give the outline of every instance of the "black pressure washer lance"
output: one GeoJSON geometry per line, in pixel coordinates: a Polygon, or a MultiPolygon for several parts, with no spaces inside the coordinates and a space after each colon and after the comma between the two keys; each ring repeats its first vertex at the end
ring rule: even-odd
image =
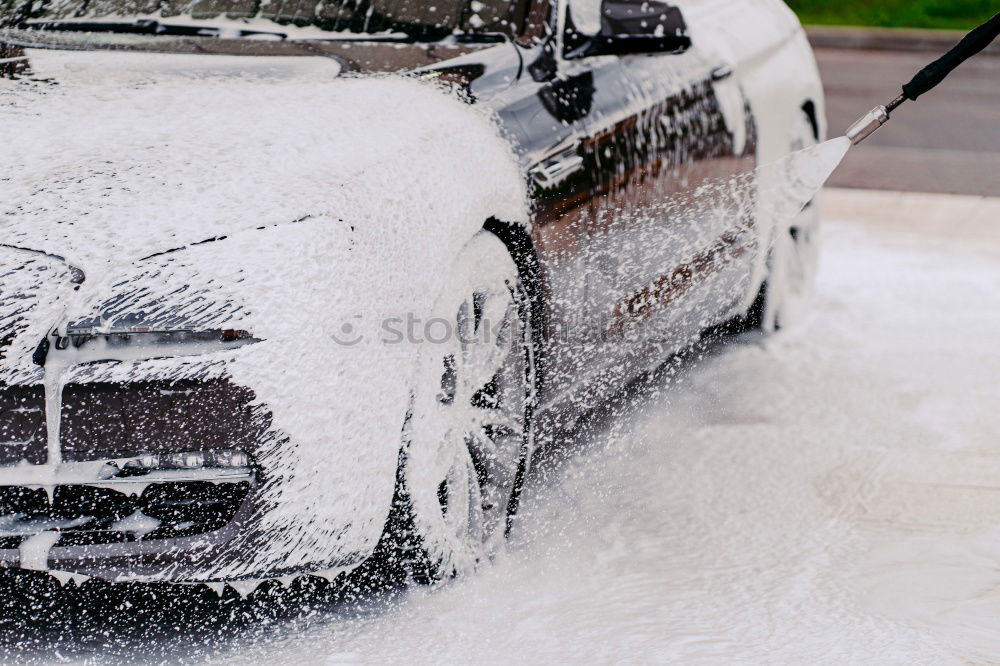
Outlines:
{"type": "Polygon", "coordinates": [[[932,89],[962,62],[986,48],[1000,33],[1000,12],[986,22],[970,32],[954,47],[943,56],[927,66],[914,76],[910,82],[903,86],[903,93],[886,105],[876,107],[849,127],[845,135],[856,145],[872,134],[889,120],[891,112],[907,100],[915,100],[921,95],[932,89]]]}

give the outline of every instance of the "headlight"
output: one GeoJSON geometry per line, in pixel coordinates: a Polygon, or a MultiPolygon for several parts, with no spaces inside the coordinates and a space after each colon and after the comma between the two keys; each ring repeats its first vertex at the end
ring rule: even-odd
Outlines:
{"type": "Polygon", "coordinates": [[[157,331],[138,328],[103,331],[98,329],[70,326],[65,337],[54,331],[40,343],[33,356],[34,364],[44,366],[50,352],[72,354],[72,363],[120,359],[125,347],[129,358],[147,358],[196,355],[220,350],[237,348],[261,341],[247,331],[234,329],[197,331],[193,330],[173,330],[157,331]]]}

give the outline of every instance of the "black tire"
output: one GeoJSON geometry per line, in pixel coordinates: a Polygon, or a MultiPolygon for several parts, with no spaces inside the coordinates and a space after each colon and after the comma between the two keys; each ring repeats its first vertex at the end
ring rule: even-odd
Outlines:
{"type": "MultiPolygon", "coordinates": [[[[473,393],[470,407],[474,410],[479,406],[490,414],[501,410],[504,399],[510,402],[510,413],[519,417],[502,425],[487,423],[481,425],[481,437],[462,433],[479,487],[471,494],[480,500],[481,506],[470,509],[470,523],[474,516],[481,516],[484,522],[463,543],[441,543],[441,521],[429,514],[438,509],[447,520],[449,497],[465,492],[448,489],[448,475],[437,489],[438,507],[428,506],[428,479],[415,476],[413,457],[429,445],[427,441],[413,442],[415,437],[427,438],[415,424],[420,417],[420,409],[428,403],[415,397],[414,410],[407,418],[391,509],[383,535],[372,557],[373,568],[380,576],[427,584],[445,579],[489,559],[510,532],[534,449],[534,417],[536,372],[532,301],[510,254],[494,234],[480,232],[467,249],[479,264],[489,259],[506,262],[504,286],[510,300],[505,315],[517,323],[499,325],[497,339],[498,346],[505,329],[512,331],[509,351],[495,374],[473,393]],[[482,437],[490,437],[493,445],[489,453],[483,452],[482,437]],[[423,501],[415,501],[414,488],[423,483],[423,501]],[[515,431],[511,426],[512,422],[521,426],[515,431]]],[[[430,387],[440,405],[450,405],[456,398],[458,380],[449,376],[449,355],[444,354],[439,386],[430,387]]],[[[441,446],[455,446],[455,429],[448,429],[448,439],[441,446]]],[[[498,295],[500,285],[493,285],[493,297],[498,295]]],[[[473,299],[462,303],[475,302],[479,294],[473,289],[473,299]]],[[[456,328],[462,325],[461,307],[456,328]]]]}

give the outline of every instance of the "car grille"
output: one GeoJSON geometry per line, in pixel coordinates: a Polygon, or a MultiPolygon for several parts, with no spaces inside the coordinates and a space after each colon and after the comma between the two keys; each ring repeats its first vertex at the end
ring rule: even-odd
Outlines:
{"type": "Polygon", "coordinates": [[[56,530],[61,534],[56,546],[76,546],[144,541],[197,535],[223,528],[231,521],[249,493],[251,484],[245,481],[236,483],[187,482],[151,484],[138,495],[107,488],[82,485],[56,486],[51,502],[45,490],[13,486],[0,489],[0,548],[18,548],[24,539],[45,530],[56,530]]]}
{"type": "MultiPolygon", "coordinates": [[[[71,464],[181,451],[242,450],[252,456],[271,428],[269,414],[253,405],[254,392],[225,380],[183,380],[127,383],[69,384],[64,388],[61,417],[62,461],[71,464]]],[[[60,532],[59,546],[119,543],[191,536],[217,530],[230,523],[250,492],[255,472],[249,469],[245,475],[222,482],[185,479],[177,481],[138,477],[131,483],[112,484],[104,483],[59,485],[51,489],[13,485],[0,486],[0,548],[17,548],[24,539],[41,531],[54,530],[60,532]]],[[[44,393],[42,387],[0,387],[0,465],[9,467],[26,461],[33,465],[45,464],[47,456],[44,393]]]]}
{"type": "Polygon", "coordinates": [[[44,392],[41,386],[35,387],[0,387],[0,465],[10,465],[25,460],[32,464],[43,464],[46,459],[46,438],[44,392]]]}
{"type": "MultiPolygon", "coordinates": [[[[63,460],[73,461],[185,450],[219,448],[252,448],[269,428],[268,416],[250,405],[254,398],[253,391],[224,380],[199,381],[115,383],[69,384],[64,388],[61,427],[63,460]]],[[[41,386],[0,388],[0,465],[10,465],[25,460],[33,465],[46,462],[46,437],[44,392],[41,386]]]]}
{"type": "Polygon", "coordinates": [[[186,380],[173,382],[69,384],[64,390],[61,429],[63,460],[81,461],[101,458],[197,449],[228,448],[251,449],[270,425],[267,418],[251,406],[254,396],[253,391],[224,380],[201,381],[186,380]]]}

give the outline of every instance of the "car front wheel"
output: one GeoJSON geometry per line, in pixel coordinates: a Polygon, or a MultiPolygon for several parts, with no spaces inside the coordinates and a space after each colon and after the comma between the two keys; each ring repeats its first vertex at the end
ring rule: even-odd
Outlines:
{"type": "Polygon", "coordinates": [[[501,240],[484,230],[470,241],[455,264],[450,282],[439,296],[436,311],[445,324],[437,327],[442,335],[424,341],[424,361],[404,435],[404,446],[390,526],[409,538],[408,568],[418,580],[437,580],[466,571],[489,559],[502,545],[516,511],[520,492],[533,450],[533,419],[535,366],[529,302],[515,263],[501,240]]]}

